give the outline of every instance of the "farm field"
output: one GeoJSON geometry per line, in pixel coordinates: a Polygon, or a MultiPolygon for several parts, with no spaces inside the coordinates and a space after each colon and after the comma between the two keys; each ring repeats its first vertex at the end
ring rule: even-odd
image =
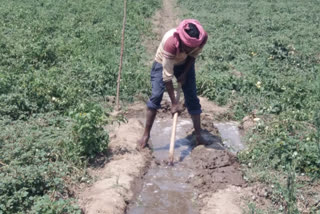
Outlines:
{"type": "MultiPolygon", "coordinates": [[[[108,121],[108,117],[112,104],[108,104],[109,96],[115,96],[117,75],[120,51],[123,4],[117,1],[109,0],[100,1],[94,0],[77,1],[73,0],[63,1],[46,0],[42,1],[5,1],[0,4],[0,128],[0,213],[80,213],[80,209],[74,198],[74,185],[92,180],[86,171],[88,163],[98,155],[105,156],[109,140],[107,132],[102,128],[108,121]]],[[[133,95],[146,91],[148,74],[142,70],[141,64],[145,62],[146,54],[140,42],[140,35],[148,35],[150,24],[146,20],[160,4],[154,0],[128,2],[128,13],[126,47],[126,58],[124,62],[126,69],[123,73],[121,100],[132,100],[133,95]]]]}
{"type": "MultiPolygon", "coordinates": [[[[121,43],[121,32],[124,6],[122,1],[107,0],[29,1],[19,0],[13,1],[3,0],[0,8],[0,213],[125,213],[176,212],[190,206],[190,213],[222,213],[222,209],[232,208],[238,213],[320,213],[320,36],[320,1],[251,0],[205,1],[177,0],[128,0],[123,69],[120,98],[123,109],[114,116],[115,99],[121,43]],[[178,24],[181,19],[190,17],[198,19],[209,34],[209,39],[196,64],[197,86],[204,112],[202,127],[215,139],[222,136],[215,124],[236,124],[246,148],[235,155],[228,154],[226,145],[223,152],[203,147],[188,151],[186,161],[175,165],[175,169],[183,171],[175,177],[166,176],[174,182],[186,182],[196,195],[186,197],[184,204],[169,204],[167,210],[149,204],[141,198],[154,195],[153,176],[166,172],[167,168],[158,163],[162,156],[167,154],[166,141],[160,135],[168,132],[152,133],[154,149],[137,152],[134,145],[143,130],[145,103],[151,91],[149,70],[159,41],[165,32],[178,24]],[[211,164],[223,165],[225,159],[229,170],[220,174],[210,168],[211,164]],[[187,172],[195,177],[179,180],[187,172]],[[214,181],[216,175],[227,179],[222,182],[214,181]],[[238,179],[228,180],[225,174],[238,179]],[[99,192],[105,192],[100,198],[99,192]]],[[[163,130],[171,125],[170,104],[164,103],[156,126],[163,130]]],[[[188,139],[190,126],[182,124],[183,130],[188,139]]],[[[188,116],[185,111],[179,119],[188,124],[188,116]]],[[[180,188],[170,196],[183,192],[180,188]]],[[[155,196],[154,205],[159,200],[155,196]]]]}
{"type": "MultiPolygon", "coordinates": [[[[246,135],[248,149],[238,155],[241,162],[250,167],[248,170],[253,180],[259,180],[271,184],[280,182],[274,179],[274,174],[296,175],[307,175],[313,178],[319,178],[320,162],[319,125],[320,79],[319,30],[320,18],[319,13],[320,9],[318,0],[304,1],[284,1],[280,0],[270,1],[204,1],[198,2],[186,0],[188,1],[179,1],[179,5],[188,9],[187,17],[195,17],[204,25],[210,36],[202,58],[199,62],[198,87],[200,94],[223,105],[227,104],[231,107],[234,119],[241,120],[250,118],[257,118],[256,125],[252,131],[246,135]]],[[[308,184],[301,182],[300,187],[308,184]]],[[[279,192],[285,193],[286,189],[279,192]]]]}

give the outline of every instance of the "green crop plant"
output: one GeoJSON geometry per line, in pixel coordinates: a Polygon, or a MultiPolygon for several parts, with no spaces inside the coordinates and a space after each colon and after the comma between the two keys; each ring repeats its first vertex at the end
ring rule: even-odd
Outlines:
{"type": "MultiPolygon", "coordinates": [[[[122,24],[123,3],[110,0],[62,1],[45,0],[40,2],[36,1],[25,1],[19,0],[14,2],[6,0],[1,2],[0,13],[0,116],[8,115],[13,119],[29,118],[30,114],[48,112],[54,110],[65,112],[77,105],[87,98],[94,98],[103,100],[105,96],[115,95],[117,74],[120,51],[120,40],[122,24]]],[[[149,70],[144,68],[146,56],[144,48],[141,44],[141,36],[150,36],[150,22],[144,18],[150,17],[153,12],[159,5],[159,0],[138,1],[128,1],[128,19],[126,30],[123,76],[121,91],[121,98],[129,100],[137,93],[146,92],[149,86],[147,80],[149,70]]]]}
{"type": "MultiPolygon", "coordinates": [[[[49,197],[55,203],[52,199],[71,196],[68,190],[68,185],[74,184],[79,178],[86,177],[77,166],[68,159],[68,151],[64,149],[64,144],[70,139],[72,131],[72,124],[69,119],[58,115],[59,114],[53,112],[45,115],[38,115],[38,117],[29,119],[27,123],[20,121],[0,120],[1,133],[0,134],[0,148],[2,152],[0,154],[0,160],[4,165],[0,165],[0,213],[23,213],[27,210],[32,210],[34,204],[44,203],[45,197],[49,197]]],[[[67,200],[63,203],[69,204],[72,202],[67,200]]]]}
{"type": "Polygon", "coordinates": [[[254,131],[250,133],[251,143],[248,144],[248,150],[240,154],[240,158],[244,162],[277,169],[285,169],[293,154],[295,154],[297,172],[312,175],[320,175],[319,160],[316,136],[316,132],[313,128],[313,116],[320,103],[319,73],[320,69],[319,52],[320,37],[319,32],[320,8],[318,0],[296,1],[275,0],[277,1],[250,0],[238,1],[234,0],[224,1],[213,1],[207,0],[200,3],[189,0],[179,1],[179,5],[189,10],[184,17],[196,17],[208,32],[209,38],[202,55],[198,59],[198,71],[197,78],[198,92],[222,105],[229,104],[234,114],[234,119],[240,120],[253,112],[261,119],[254,131]]]}
{"type": "MultiPolygon", "coordinates": [[[[104,102],[107,97],[116,95],[116,79],[118,70],[123,12],[123,1],[105,0],[67,0],[17,1],[3,0],[0,5],[0,166],[0,213],[81,213],[70,187],[79,182],[90,182],[85,166],[97,155],[105,155],[108,143],[108,135],[102,126],[111,118],[105,118],[111,106],[104,102]]],[[[143,68],[148,58],[140,38],[152,36],[149,18],[160,4],[160,0],[128,0],[123,75],[121,87],[121,100],[132,100],[135,95],[147,92],[149,88],[148,69],[143,68]]]]}
{"type": "Polygon", "coordinates": [[[66,145],[71,157],[80,157],[84,160],[88,159],[94,159],[97,154],[101,153],[105,153],[107,148],[109,138],[106,132],[103,127],[103,112],[101,107],[90,103],[86,103],[78,105],[80,106],[70,113],[71,117],[75,120],[72,130],[72,137],[70,141],[66,145]]]}

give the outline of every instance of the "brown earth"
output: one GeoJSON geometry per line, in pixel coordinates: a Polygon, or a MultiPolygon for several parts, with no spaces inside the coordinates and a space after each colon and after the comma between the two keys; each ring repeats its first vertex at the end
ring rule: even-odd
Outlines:
{"type": "Polygon", "coordinates": [[[217,148],[214,149],[209,146],[199,146],[193,150],[188,160],[190,162],[187,164],[193,168],[194,174],[190,176],[187,182],[191,184],[197,190],[202,193],[199,195],[200,203],[200,214],[239,214],[248,212],[248,203],[253,202],[257,208],[265,210],[271,207],[271,201],[270,197],[272,190],[264,185],[262,184],[256,183],[248,185],[244,179],[241,169],[236,157],[231,153],[225,150],[217,148]]]}
{"type": "Polygon", "coordinates": [[[206,197],[204,200],[206,204],[206,206],[201,210],[200,214],[210,214],[214,213],[221,214],[238,214],[243,213],[243,211],[242,207],[244,207],[242,196],[243,197],[248,193],[244,193],[244,192],[243,188],[239,187],[231,186],[229,186],[216,192],[210,195],[210,197],[206,197]]]}
{"type": "Polygon", "coordinates": [[[214,149],[202,146],[200,146],[195,148],[192,152],[189,160],[195,174],[189,178],[188,181],[191,185],[201,193],[199,196],[201,203],[200,214],[207,214],[217,213],[228,214],[241,214],[245,208],[244,197],[251,192],[244,188],[246,187],[246,183],[241,172],[239,163],[234,155],[225,150],[214,149]]]}
{"type": "Polygon", "coordinates": [[[194,149],[191,154],[192,164],[195,175],[189,181],[194,187],[198,189],[202,192],[214,192],[220,189],[224,189],[229,185],[240,186],[244,186],[246,182],[243,179],[242,173],[239,169],[240,167],[235,156],[225,150],[221,150],[206,148],[203,146],[199,146],[194,149]]]}

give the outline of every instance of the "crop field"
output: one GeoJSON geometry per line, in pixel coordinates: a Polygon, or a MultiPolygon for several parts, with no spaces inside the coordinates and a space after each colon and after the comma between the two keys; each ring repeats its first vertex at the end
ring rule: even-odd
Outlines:
{"type": "Polygon", "coordinates": [[[256,129],[250,137],[249,152],[241,155],[242,160],[254,164],[260,164],[282,170],[294,157],[298,172],[316,175],[320,175],[320,159],[315,120],[316,113],[320,110],[320,30],[320,2],[316,0],[300,1],[285,1],[281,0],[271,1],[206,1],[196,2],[186,0],[179,3],[190,10],[190,15],[199,19],[208,31],[209,35],[209,40],[199,65],[201,74],[198,80],[198,89],[201,94],[221,104],[231,104],[236,119],[240,119],[249,114],[255,114],[262,119],[256,129]]]}
{"type": "Polygon", "coordinates": [[[249,166],[263,182],[272,183],[273,177],[265,173],[275,170],[279,172],[289,173],[294,172],[298,175],[308,175],[314,178],[319,178],[320,172],[320,126],[319,122],[320,98],[320,1],[316,0],[299,1],[271,0],[266,1],[262,0],[254,1],[250,0],[206,1],[199,2],[188,0],[184,1],[180,0],[178,4],[188,9],[186,17],[195,17],[203,24],[209,35],[208,43],[199,62],[198,87],[199,93],[223,105],[229,104],[233,111],[235,119],[240,120],[248,115],[260,118],[256,127],[247,137],[248,150],[239,155],[241,162],[249,166]]]}
{"type": "MultiPolygon", "coordinates": [[[[106,152],[109,137],[102,127],[107,121],[106,111],[111,107],[101,103],[108,96],[115,96],[120,50],[123,6],[121,2],[110,0],[80,0],[56,1],[52,0],[34,1],[16,0],[18,1],[3,0],[0,6],[0,151],[0,213],[80,213],[80,209],[73,200],[72,185],[89,180],[85,170],[87,163],[97,155],[106,152]]],[[[141,67],[146,56],[144,49],[141,45],[141,36],[149,35],[150,23],[146,20],[160,4],[155,0],[128,1],[126,48],[121,98],[125,100],[132,100],[133,95],[145,92],[148,87],[148,73],[141,67]]]]}
{"type": "MultiPolygon", "coordinates": [[[[2,0],[0,7],[0,213],[82,213],[75,197],[76,185],[92,183],[92,179],[86,169],[99,157],[108,158],[109,135],[104,128],[108,121],[113,105],[110,101],[115,95],[120,53],[123,6],[122,1],[106,0],[40,0],[36,1],[18,0],[2,0]]],[[[214,0],[177,0],[178,7],[183,9],[185,18],[197,18],[210,35],[203,52],[197,60],[197,87],[199,95],[206,97],[220,105],[229,107],[232,120],[240,121],[248,116],[256,119],[256,126],[245,135],[247,149],[238,154],[238,160],[245,169],[246,181],[261,182],[270,185],[279,184],[279,193],[273,195],[273,200],[286,201],[289,214],[297,212],[295,193],[298,189],[297,176],[307,176],[314,183],[319,181],[320,169],[320,0],[214,0]]],[[[150,94],[149,69],[146,65],[151,56],[143,45],[144,38],[153,38],[151,17],[161,5],[161,0],[128,0],[124,59],[120,98],[124,102],[132,102],[137,95],[144,97],[150,94]]]]}

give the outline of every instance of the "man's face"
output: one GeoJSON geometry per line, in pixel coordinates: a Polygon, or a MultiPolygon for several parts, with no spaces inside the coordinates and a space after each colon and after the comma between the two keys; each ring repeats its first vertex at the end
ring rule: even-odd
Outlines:
{"type": "Polygon", "coordinates": [[[187,46],[181,42],[181,48],[183,52],[188,53],[192,51],[194,49],[187,46]]]}

